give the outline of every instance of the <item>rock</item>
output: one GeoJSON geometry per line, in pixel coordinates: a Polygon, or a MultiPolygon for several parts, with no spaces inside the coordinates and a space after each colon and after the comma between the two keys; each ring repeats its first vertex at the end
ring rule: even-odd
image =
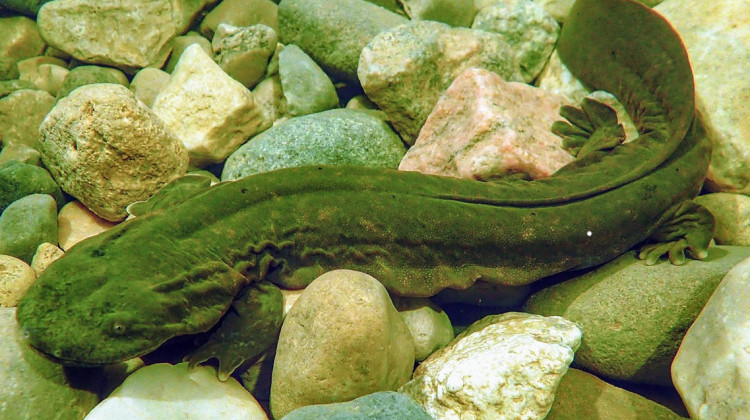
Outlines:
{"type": "Polygon", "coordinates": [[[738,420],[750,418],[750,354],[748,350],[750,346],[750,313],[747,308],[750,297],[750,259],[746,259],[729,271],[716,289],[695,321],[686,334],[672,365],[672,378],[692,418],[703,420],[738,420]]]}
{"type": "Polygon", "coordinates": [[[255,133],[263,120],[262,114],[253,97],[252,93],[241,84],[227,75],[197,44],[192,44],[185,50],[176,66],[169,83],[162,90],[154,101],[152,109],[177,136],[187,148],[190,158],[190,165],[196,167],[222,162],[243,143],[255,133]]]}
{"type": "Polygon", "coordinates": [[[556,21],[539,5],[531,0],[505,0],[483,9],[478,12],[471,27],[477,29],[501,34],[518,57],[518,63],[524,80],[531,81],[538,76],[548,59],[554,48],[560,28],[556,21]]]}
{"type": "Polygon", "coordinates": [[[25,89],[15,91],[0,100],[0,134],[3,147],[10,145],[25,145],[35,149],[39,148],[39,126],[47,114],[55,104],[55,98],[43,90],[36,90],[25,89]]]}
{"type": "Polygon", "coordinates": [[[197,20],[203,19],[206,10],[216,5],[217,0],[178,0],[173,2],[173,7],[175,8],[175,12],[179,17],[176,33],[183,34],[191,27],[193,27],[197,20]]]}
{"type": "Polygon", "coordinates": [[[317,420],[321,419],[332,420],[428,420],[432,419],[414,400],[401,393],[389,391],[384,391],[366,395],[347,402],[306,406],[297,409],[284,416],[282,420],[317,420]]]}
{"type": "Polygon", "coordinates": [[[40,90],[40,88],[32,82],[24,80],[16,79],[14,80],[0,81],[0,98],[6,97],[13,92],[19,90],[23,89],[40,90]]]}
{"type": "Polygon", "coordinates": [[[175,13],[171,0],[123,0],[102,6],[101,2],[94,0],[58,0],[46,4],[38,11],[37,26],[42,37],[47,43],[81,61],[87,63],[113,66],[132,74],[136,69],[144,67],[161,67],[169,54],[171,47],[170,41],[176,34],[179,17],[175,13]]]}
{"type": "Polygon", "coordinates": [[[394,307],[385,288],[375,279],[368,275],[350,270],[335,270],[320,276],[307,287],[287,316],[282,326],[274,364],[270,400],[271,412],[277,419],[297,408],[309,405],[342,402],[375,392],[394,390],[409,379],[414,363],[413,341],[406,325],[394,307]]]}
{"type": "Polygon", "coordinates": [[[47,92],[55,97],[69,71],[66,62],[58,58],[47,56],[38,56],[18,61],[19,79],[30,81],[35,84],[38,88],[47,92]]]}
{"type": "Polygon", "coordinates": [[[17,306],[18,302],[28,289],[36,280],[36,275],[34,270],[25,262],[17,258],[7,255],[0,255],[0,307],[13,307],[17,306]]]}
{"type": "Polygon", "coordinates": [[[200,27],[200,31],[206,38],[211,39],[221,23],[241,27],[262,24],[271,28],[278,33],[277,12],[278,8],[277,4],[269,0],[224,0],[209,13],[202,21],[200,27]]]}
{"type": "Polygon", "coordinates": [[[117,224],[99,217],[79,201],[72,201],[64,206],[60,211],[58,215],[58,241],[61,248],[66,251],[70,249],[75,244],[87,238],[98,234],[115,226],[117,224]]]}
{"type": "Polygon", "coordinates": [[[136,73],[130,85],[130,89],[138,100],[142,101],[147,107],[151,108],[156,97],[169,82],[171,77],[169,73],[159,69],[149,67],[141,70],[136,73]]]}
{"type": "Polygon", "coordinates": [[[554,402],[545,420],[675,420],[683,418],[665,407],[634,393],[625,390],[612,385],[586,372],[572,368],[571,367],[562,379],[557,389],[554,402]]]}
{"type": "Polygon", "coordinates": [[[409,329],[414,341],[415,353],[415,359],[418,363],[424,360],[435,351],[451,342],[454,337],[453,327],[447,314],[429,299],[425,298],[400,298],[393,296],[393,303],[409,329]]]}
{"type": "Polygon", "coordinates": [[[77,67],[70,71],[65,78],[57,94],[57,99],[67,96],[70,92],[79,87],[90,84],[99,83],[103,83],[120,84],[117,78],[104,68],[103,67],[90,65],[77,67]]]}
{"type": "Polygon", "coordinates": [[[698,3],[678,0],[665,0],[654,9],[666,17],[679,33],[688,51],[696,85],[697,108],[704,118],[713,146],[712,160],[708,170],[705,186],[711,192],[729,192],[750,193],[750,161],[746,157],[750,152],[750,80],[747,76],[747,70],[750,65],[750,8],[745,1],[724,0],[698,3]]]}
{"type": "Polygon", "coordinates": [[[0,17],[0,56],[16,60],[16,61],[41,55],[45,47],[45,44],[40,35],[35,22],[27,17],[21,16],[14,16],[10,17],[0,17]]]}
{"type": "Polygon", "coordinates": [[[553,122],[562,120],[558,113],[560,106],[568,103],[564,97],[546,92],[518,82],[505,82],[500,76],[487,70],[471,68],[459,75],[441,97],[428,117],[413,146],[408,151],[398,167],[403,170],[465,178],[488,180],[516,173],[527,173],[532,179],[548,177],[558,169],[574,160],[573,156],[562,147],[562,139],[550,131],[553,122]]]}
{"type": "Polygon", "coordinates": [[[0,254],[10,255],[30,264],[39,244],[46,242],[56,243],[58,234],[57,219],[57,208],[55,200],[52,196],[45,194],[32,194],[19,199],[10,204],[0,216],[0,237],[2,241],[0,245],[0,254]]]}
{"type": "Polygon", "coordinates": [[[433,418],[446,419],[482,418],[513,419],[544,419],[552,404],[557,386],[567,370],[581,339],[581,332],[575,324],[559,317],[545,317],[514,312],[498,315],[490,315],[475,323],[457,337],[447,346],[435,352],[417,367],[411,380],[398,390],[415,399],[433,418]]]}
{"type": "Polygon", "coordinates": [[[409,21],[404,17],[363,0],[284,0],[279,7],[279,34],[281,42],[285,44],[295,44],[304,51],[335,81],[342,81],[353,84],[359,84],[357,70],[361,51],[378,33],[409,21]]]}
{"type": "Polygon", "coordinates": [[[226,73],[249,89],[253,88],[265,75],[268,63],[276,48],[278,40],[276,32],[271,28],[265,25],[259,24],[246,27],[235,27],[230,25],[220,24],[211,44],[216,55],[214,59],[226,73]]]}
{"type": "Polygon", "coordinates": [[[235,379],[231,378],[224,382],[218,381],[215,368],[208,366],[199,366],[189,371],[186,362],[175,365],[159,363],[137,369],[108,397],[93,409],[85,419],[90,420],[138,420],[183,419],[192,418],[204,420],[266,420],[267,416],[259,404],[235,379]]]}
{"type": "Polygon", "coordinates": [[[52,0],[0,0],[0,8],[2,7],[30,16],[35,16],[41,6],[52,0]]]}
{"type": "Polygon", "coordinates": [[[270,397],[270,393],[274,360],[276,353],[276,344],[267,349],[248,363],[250,366],[245,370],[240,373],[240,377],[243,387],[253,395],[257,400],[267,402],[270,397]]]}
{"type": "Polygon", "coordinates": [[[315,62],[297,46],[292,44],[285,47],[279,54],[279,72],[283,93],[286,99],[287,109],[290,116],[301,116],[329,110],[340,106],[335,87],[329,78],[315,62]]]}
{"type": "Polygon", "coordinates": [[[399,138],[388,126],[385,122],[364,112],[344,109],[335,109],[319,113],[295,118],[268,130],[253,138],[235,152],[227,159],[222,174],[222,181],[233,180],[254,174],[281,168],[317,164],[340,165],[346,164],[379,167],[396,168],[406,150],[399,138]]]}
{"type": "Polygon", "coordinates": [[[10,161],[16,161],[34,166],[38,166],[40,163],[41,155],[37,150],[23,144],[13,144],[9,145],[4,145],[0,151],[0,166],[10,161]]]}
{"type": "Polygon", "coordinates": [[[276,75],[263,80],[254,88],[252,92],[258,106],[261,110],[263,115],[263,122],[259,128],[258,132],[264,131],[271,127],[281,123],[288,119],[286,102],[282,88],[280,77],[276,75]]]}
{"type": "Polygon", "coordinates": [[[416,137],[440,96],[463,71],[472,67],[482,68],[496,73],[506,80],[513,81],[523,80],[514,54],[501,35],[464,28],[453,28],[441,23],[426,21],[414,21],[377,35],[361,52],[358,75],[367,96],[385,112],[396,130],[408,144],[413,144],[416,137]]]}
{"type": "Polygon", "coordinates": [[[33,257],[31,263],[31,268],[37,277],[53,262],[63,256],[64,252],[59,248],[53,244],[48,242],[44,242],[38,246],[36,252],[33,257]]]}
{"type": "Polygon", "coordinates": [[[15,59],[7,57],[0,57],[0,81],[10,80],[14,79],[18,79],[19,75],[18,67],[15,59]]]}
{"type": "Polygon", "coordinates": [[[566,96],[571,102],[578,103],[592,91],[586,88],[578,78],[572,74],[562,62],[556,51],[553,51],[545,67],[535,81],[535,86],[549,92],[566,96]]]}
{"type": "Polygon", "coordinates": [[[175,37],[172,41],[172,51],[168,61],[164,69],[167,73],[172,73],[184,50],[192,44],[198,44],[209,56],[213,56],[213,50],[211,45],[211,41],[196,32],[191,31],[183,36],[175,37]]]}
{"type": "Polygon", "coordinates": [[[126,217],[125,207],[132,202],[147,198],[167,182],[185,172],[187,168],[188,156],[184,146],[153,112],[135,98],[127,88],[118,84],[94,84],[80,87],[58,102],[40,126],[42,159],[60,186],[102,218],[112,221],[119,221],[126,217]]]}
{"type": "MultiPolygon", "coordinates": [[[[544,8],[547,13],[548,13],[559,22],[563,23],[568,14],[570,9],[576,0],[533,0],[538,4],[544,8]]],[[[493,2],[495,0],[488,0],[493,2]]]]}
{"type": "Polygon", "coordinates": [[[708,209],[714,216],[716,223],[714,238],[717,244],[725,245],[746,246],[750,246],[750,197],[742,194],[728,193],[714,193],[700,196],[695,198],[695,201],[708,209]]]}
{"type": "Polygon", "coordinates": [[[735,265],[750,255],[750,247],[711,247],[708,258],[702,261],[690,260],[683,266],[676,266],[665,262],[649,267],[631,251],[591,272],[544,289],[531,296],[524,307],[524,311],[545,315],[558,315],[577,323],[583,332],[582,344],[576,355],[575,366],[603,377],[636,383],[671,386],[670,366],[685,333],[723,276],[735,265]]]}
{"type": "Polygon", "coordinates": [[[61,208],[65,203],[62,192],[49,173],[44,169],[37,166],[15,161],[11,161],[0,164],[0,214],[13,202],[19,199],[32,194],[47,194],[53,197],[58,207],[61,208]]]}
{"type": "Polygon", "coordinates": [[[0,308],[0,379],[4,385],[0,388],[0,419],[35,419],[80,420],[98,403],[98,397],[95,391],[99,380],[99,369],[65,367],[51,361],[34,350],[23,341],[23,334],[17,324],[15,317],[15,308],[0,308]]]}
{"type": "Polygon", "coordinates": [[[471,26],[477,12],[473,0],[402,0],[405,13],[413,20],[425,20],[436,21],[448,24],[455,27],[469,27],[471,26]]]}
{"type": "Polygon", "coordinates": [[[304,289],[293,290],[285,289],[281,289],[282,294],[283,298],[283,306],[284,304],[283,316],[285,317],[294,305],[298,299],[304,291],[304,289]]]}

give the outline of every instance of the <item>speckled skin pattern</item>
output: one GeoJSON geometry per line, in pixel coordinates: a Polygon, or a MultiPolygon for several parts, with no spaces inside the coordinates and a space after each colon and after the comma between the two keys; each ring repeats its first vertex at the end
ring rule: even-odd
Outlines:
{"type": "Polygon", "coordinates": [[[685,248],[694,256],[703,256],[713,231],[712,220],[691,216],[694,205],[685,205],[699,190],[710,159],[710,144],[693,120],[694,102],[691,69],[679,37],[663,19],[648,8],[629,0],[578,0],[559,39],[559,51],[566,65],[587,83],[615,94],[631,113],[642,134],[638,139],[609,151],[592,151],[545,180],[481,182],[375,168],[310,166],[265,173],[212,187],[177,205],[135,218],[77,245],[47,269],[19,304],[17,316],[30,345],[69,364],[107,364],[147,353],[171,337],[206,331],[218,323],[239,293],[254,281],[268,281],[284,287],[302,288],[323,272],[338,268],[358,270],[374,276],[396,295],[431,296],[445,288],[467,288],[478,279],[497,284],[524,285],[553,274],[605,263],[653,235],[667,243],[658,253],[679,254],[685,248]]]}

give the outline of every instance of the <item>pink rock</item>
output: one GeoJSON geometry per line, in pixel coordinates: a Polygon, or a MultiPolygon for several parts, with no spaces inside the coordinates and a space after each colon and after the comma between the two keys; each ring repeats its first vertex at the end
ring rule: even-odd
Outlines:
{"type": "Polygon", "coordinates": [[[515,173],[526,173],[535,179],[547,177],[575,158],[561,147],[562,139],[549,131],[553,122],[562,118],[558,115],[560,106],[569,103],[565,97],[521,83],[505,81],[495,73],[476,68],[469,68],[457,77],[439,100],[420,132],[414,146],[410,148],[400,164],[399,169],[426,173],[487,180],[515,173]]]}

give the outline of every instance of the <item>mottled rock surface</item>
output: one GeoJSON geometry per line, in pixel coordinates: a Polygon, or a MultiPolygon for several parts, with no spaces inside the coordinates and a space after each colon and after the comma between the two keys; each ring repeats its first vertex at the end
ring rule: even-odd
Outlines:
{"type": "Polygon", "coordinates": [[[152,108],[154,112],[175,134],[187,148],[191,166],[200,167],[223,161],[242,144],[255,133],[263,120],[262,115],[250,91],[228,75],[196,44],[192,44],[183,53],[172,74],[169,84],[163,88],[154,101],[152,108]]]}
{"type": "Polygon", "coordinates": [[[130,84],[130,90],[134,93],[135,97],[144,103],[148,108],[152,107],[155,99],[161,91],[169,82],[171,77],[169,73],[159,69],[149,67],[138,71],[133,78],[130,84]]]}
{"type": "Polygon", "coordinates": [[[214,59],[226,73],[246,87],[251,89],[261,81],[266,73],[269,61],[276,49],[278,37],[275,31],[270,27],[261,24],[244,27],[237,27],[221,23],[212,41],[212,47],[216,55],[214,59]]]}
{"type": "Polygon", "coordinates": [[[284,416],[282,420],[408,420],[428,420],[432,419],[414,400],[401,393],[389,391],[383,391],[366,395],[347,402],[308,406],[299,408],[284,416]]]}
{"type": "Polygon", "coordinates": [[[262,24],[269,27],[278,32],[278,25],[277,21],[278,7],[276,3],[270,0],[224,0],[211,10],[202,21],[200,27],[200,31],[206,38],[211,39],[221,23],[240,27],[258,24],[262,24]]]}
{"type": "Polygon", "coordinates": [[[279,75],[283,93],[286,99],[287,111],[290,116],[300,116],[320,112],[339,107],[339,100],[333,83],[318,65],[303,51],[297,45],[286,45],[279,55],[279,75]]]}
{"type": "Polygon", "coordinates": [[[487,180],[515,173],[524,173],[535,179],[548,177],[559,168],[572,161],[574,157],[562,147],[562,139],[549,131],[552,123],[561,119],[558,112],[560,106],[567,103],[566,98],[517,82],[505,82],[500,76],[487,70],[471,68],[459,75],[441,97],[428,117],[415,142],[399,165],[399,169],[464,178],[487,180]]]}
{"type": "Polygon", "coordinates": [[[546,317],[514,312],[497,315],[491,315],[473,324],[447,346],[437,351],[417,367],[411,380],[398,390],[415,399],[432,417],[446,420],[470,418],[519,419],[544,419],[552,404],[557,386],[567,370],[581,339],[581,331],[575,324],[559,317],[546,317]]]}
{"type": "Polygon", "coordinates": [[[725,274],[735,265],[750,255],[750,247],[709,247],[709,257],[702,261],[688,260],[684,266],[676,266],[664,261],[654,266],[648,266],[631,251],[591,272],[544,289],[531,296],[524,307],[524,311],[545,315],[558,315],[577,323],[583,332],[581,347],[576,353],[575,366],[605,377],[636,383],[671,386],[670,366],[685,333],[725,274]]]}
{"type": "Polygon", "coordinates": [[[414,363],[414,348],[410,332],[393,305],[386,290],[380,282],[368,275],[350,270],[335,270],[320,276],[307,287],[286,317],[281,330],[273,370],[270,403],[272,415],[277,419],[302,406],[342,402],[375,392],[394,390],[409,380],[414,363]]]}
{"type": "Polygon", "coordinates": [[[393,296],[393,303],[406,324],[414,340],[415,352],[415,359],[418,363],[424,360],[435,351],[451,342],[454,337],[453,327],[447,314],[429,299],[425,298],[400,298],[393,296]]]}
{"type": "Polygon", "coordinates": [[[30,264],[38,246],[44,242],[56,243],[58,234],[57,217],[57,206],[54,198],[46,194],[32,194],[19,199],[10,204],[0,216],[0,254],[6,254],[20,259],[30,264]]]}
{"type": "Polygon", "coordinates": [[[706,304],[702,311],[685,335],[672,366],[672,378],[692,418],[702,420],[740,420],[750,418],[750,351],[750,311],[748,307],[750,300],[750,260],[746,259],[729,271],[706,304]]]}
{"type": "Polygon", "coordinates": [[[20,60],[41,55],[45,47],[45,44],[40,35],[34,20],[24,16],[14,16],[10,17],[0,17],[0,56],[20,60]]]}
{"type": "Polygon", "coordinates": [[[295,44],[307,53],[335,81],[341,81],[358,84],[357,71],[360,55],[364,47],[380,32],[407,22],[407,18],[363,0],[284,0],[279,6],[279,33],[281,42],[285,44],[295,44]]]}
{"type": "Polygon", "coordinates": [[[59,210],[65,203],[62,192],[59,187],[52,178],[48,171],[40,167],[16,161],[11,161],[0,164],[0,214],[4,211],[9,204],[25,196],[38,193],[51,195],[54,199],[59,210]]]}
{"type": "Polygon", "coordinates": [[[153,112],[135,98],[127,88],[118,84],[95,84],[81,87],[59,101],[40,126],[42,159],[57,182],[66,192],[75,197],[100,217],[112,221],[119,221],[126,217],[125,207],[132,202],[145,199],[170,180],[184,173],[187,168],[188,156],[184,146],[153,112]]]}
{"type": "Polygon", "coordinates": [[[72,201],[64,206],[60,211],[58,215],[58,240],[60,248],[66,251],[70,249],[75,244],[87,238],[100,233],[116,225],[117,224],[99,217],[79,201],[72,201]]]}
{"type": "MultiPolygon", "coordinates": [[[[213,49],[210,40],[205,38],[199,33],[191,31],[184,35],[175,37],[172,41],[172,50],[168,61],[163,70],[171,74],[185,49],[193,44],[198,44],[209,56],[213,56],[213,49]]],[[[140,71],[146,70],[145,68],[140,71]]]]}
{"type": "Polygon", "coordinates": [[[474,0],[401,0],[405,13],[413,20],[425,20],[436,21],[448,24],[455,27],[470,27],[477,12],[474,0]]]}
{"type": "Polygon", "coordinates": [[[107,68],[90,65],[77,67],[67,73],[57,93],[57,99],[64,97],[77,88],[85,85],[97,83],[103,83],[120,84],[120,80],[111,73],[107,68]]]}
{"type": "Polygon", "coordinates": [[[37,277],[53,262],[64,255],[64,251],[52,243],[45,242],[38,246],[31,263],[31,267],[37,277]]]}
{"type": "Polygon", "coordinates": [[[7,255],[0,255],[0,307],[13,307],[17,306],[18,302],[28,289],[36,280],[36,274],[29,264],[17,258],[7,255]]]}
{"type": "Polygon", "coordinates": [[[227,420],[266,420],[267,416],[259,404],[235,379],[231,378],[224,382],[219,381],[216,376],[216,370],[209,366],[199,366],[189,371],[186,362],[175,365],[160,363],[140,368],[134,372],[108,397],[93,409],[86,420],[128,420],[132,419],[145,420],[176,419],[227,420]]]}
{"type": "Polygon", "coordinates": [[[170,40],[176,36],[179,19],[174,10],[172,0],[122,0],[115,2],[101,2],[93,0],[58,0],[46,4],[40,9],[37,18],[37,24],[42,38],[49,44],[86,63],[110,65],[132,73],[134,69],[151,66],[160,67],[168,57],[171,47],[170,40]]]}
{"type": "Polygon", "coordinates": [[[15,91],[0,100],[0,137],[3,147],[10,145],[25,145],[35,149],[39,149],[39,126],[47,114],[55,104],[55,98],[46,91],[24,89],[15,91]]]}
{"type": "Polygon", "coordinates": [[[345,109],[334,109],[325,112],[293,118],[256,136],[241,147],[227,159],[222,174],[222,181],[237,179],[257,173],[288,167],[319,164],[339,165],[348,164],[378,167],[396,168],[406,150],[398,137],[383,120],[363,112],[345,109]]]}
{"type": "Polygon", "coordinates": [[[450,85],[453,80],[465,70],[472,67],[482,68],[496,73],[508,81],[523,81],[516,57],[501,35],[464,28],[453,28],[444,24],[428,21],[413,21],[379,34],[362,50],[359,62],[358,77],[367,96],[384,111],[396,130],[408,144],[413,144],[419,131],[441,95],[450,85]]]}
{"type": "Polygon", "coordinates": [[[734,193],[714,193],[696,197],[695,201],[708,209],[714,216],[716,223],[714,237],[717,244],[741,246],[750,246],[750,198],[746,195],[734,193]]]}

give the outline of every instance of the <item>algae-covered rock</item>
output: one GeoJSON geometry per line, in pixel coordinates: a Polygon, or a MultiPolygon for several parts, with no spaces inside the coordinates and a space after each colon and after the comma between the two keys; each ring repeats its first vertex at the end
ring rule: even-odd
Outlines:
{"type": "Polygon", "coordinates": [[[414,20],[425,20],[436,21],[448,24],[455,27],[467,27],[471,26],[477,12],[474,0],[401,0],[404,10],[409,17],[414,20]]]}
{"type": "Polygon", "coordinates": [[[319,113],[293,118],[258,135],[234,152],[226,161],[222,175],[222,181],[237,179],[258,173],[282,168],[317,164],[338,165],[347,164],[376,167],[396,168],[405,152],[405,148],[398,137],[383,120],[363,112],[345,109],[335,109],[319,113]]]}
{"type": "Polygon", "coordinates": [[[339,107],[339,100],[333,83],[317,64],[297,46],[292,44],[285,47],[279,54],[279,72],[283,93],[286,99],[287,109],[290,116],[300,116],[320,112],[339,107]]]}
{"type": "Polygon", "coordinates": [[[55,98],[47,92],[41,90],[24,89],[14,91],[0,100],[0,137],[3,147],[10,145],[25,145],[35,149],[39,149],[39,126],[47,114],[55,104],[55,98]]]}
{"type": "Polygon", "coordinates": [[[63,81],[62,85],[57,93],[57,98],[59,99],[66,96],[75,89],[82,86],[95,83],[109,83],[118,84],[119,80],[106,69],[99,66],[81,66],[75,68],[69,72],[63,81]]]}
{"type": "Polygon", "coordinates": [[[0,56],[18,60],[37,56],[41,54],[45,48],[45,44],[41,37],[34,20],[24,16],[12,16],[10,17],[0,17],[0,56]]]}
{"type": "Polygon", "coordinates": [[[583,331],[583,340],[573,365],[602,376],[637,383],[671,386],[670,366],[685,334],[724,275],[735,265],[750,255],[750,247],[731,247],[717,246],[709,249],[709,257],[702,261],[690,260],[684,265],[678,266],[663,262],[654,266],[647,266],[644,261],[637,259],[634,252],[629,252],[591,272],[544,289],[531,296],[524,307],[525,311],[545,315],[558,315],[577,323],[583,331]]]}
{"type": "Polygon", "coordinates": [[[366,395],[347,402],[306,406],[297,409],[284,416],[282,420],[317,420],[321,419],[332,420],[429,420],[433,419],[413,399],[401,393],[389,391],[384,391],[366,395]]]}
{"type": "Polygon", "coordinates": [[[54,198],[46,194],[31,194],[11,203],[0,216],[0,254],[10,255],[20,259],[30,264],[38,246],[45,242],[57,243],[58,230],[57,219],[57,206],[54,198]]]}
{"type": "Polygon", "coordinates": [[[4,211],[9,204],[25,196],[33,194],[46,194],[51,195],[54,199],[58,208],[61,208],[65,203],[61,189],[52,178],[48,171],[40,167],[16,161],[10,161],[0,164],[0,214],[4,211]]]}
{"type": "Polygon", "coordinates": [[[237,27],[225,24],[220,24],[212,42],[216,55],[214,59],[225,72],[248,88],[253,88],[266,74],[268,63],[276,48],[278,41],[278,36],[272,28],[261,24],[244,27],[237,27]]]}

